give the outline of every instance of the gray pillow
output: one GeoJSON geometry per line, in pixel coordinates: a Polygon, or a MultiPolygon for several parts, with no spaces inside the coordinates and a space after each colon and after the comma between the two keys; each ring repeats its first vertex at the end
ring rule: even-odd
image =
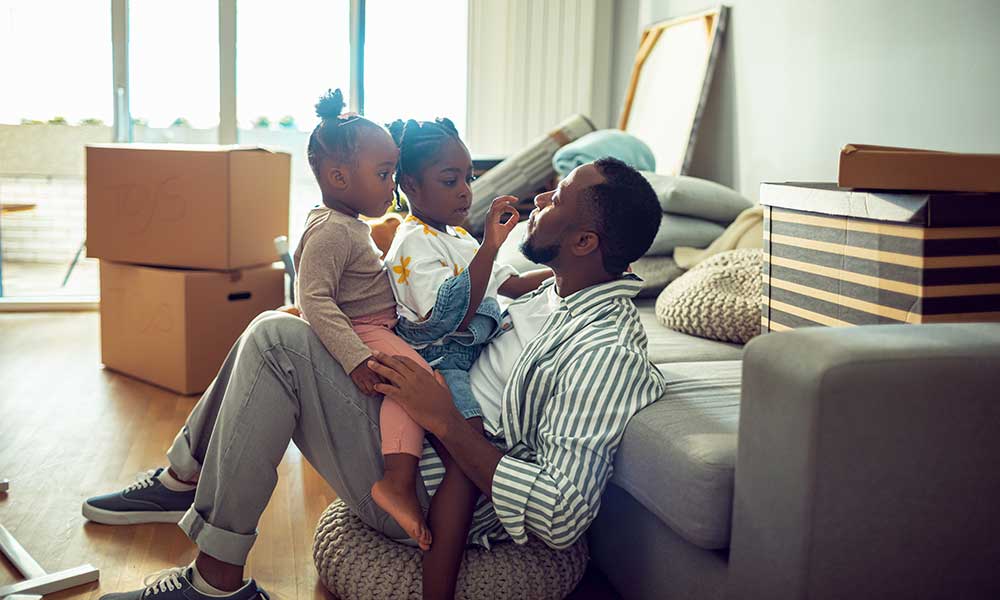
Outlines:
{"type": "Polygon", "coordinates": [[[667,285],[683,274],[684,270],[677,265],[673,258],[666,256],[644,256],[633,262],[631,266],[633,273],[643,279],[643,287],[637,297],[642,298],[656,297],[663,289],[667,285]]]}
{"type": "Polygon", "coordinates": [[[660,227],[653,242],[646,255],[651,256],[667,256],[672,255],[675,248],[681,246],[699,248],[705,248],[724,232],[724,227],[717,223],[701,219],[666,213],[662,215],[660,227]]]}
{"type": "Polygon", "coordinates": [[[746,248],[723,252],[706,259],[667,286],[656,301],[655,310],[658,321],[664,326],[691,335],[728,342],[745,343],[761,331],[761,276],[763,261],[763,249],[746,248]]]}
{"type": "Polygon", "coordinates": [[[656,193],[664,212],[704,219],[728,225],[744,210],[752,206],[752,202],[734,190],[716,182],[687,176],[674,176],[662,175],[650,172],[640,172],[650,183],[656,193]]]}

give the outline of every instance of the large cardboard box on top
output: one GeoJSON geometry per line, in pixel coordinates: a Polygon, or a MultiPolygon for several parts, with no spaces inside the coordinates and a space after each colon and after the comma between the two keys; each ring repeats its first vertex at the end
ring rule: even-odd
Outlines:
{"type": "Polygon", "coordinates": [[[819,325],[832,326],[877,324],[1000,321],[1000,194],[941,192],[898,193],[849,191],[833,184],[789,183],[761,185],[761,203],[765,208],[762,326],[764,332],[819,325]]]}
{"type": "Polygon", "coordinates": [[[222,364],[229,349],[251,320],[260,313],[280,306],[284,299],[284,272],[282,268],[269,265],[228,272],[147,267],[102,261],[100,269],[102,360],[107,367],[184,394],[198,393],[206,389],[222,364]]]}
{"type": "Polygon", "coordinates": [[[87,184],[87,256],[119,262],[153,265],[225,270],[270,263],[277,259],[273,239],[288,232],[290,176],[290,154],[260,149],[230,146],[105,144],[88,146],[86,152],[87,184]]]}

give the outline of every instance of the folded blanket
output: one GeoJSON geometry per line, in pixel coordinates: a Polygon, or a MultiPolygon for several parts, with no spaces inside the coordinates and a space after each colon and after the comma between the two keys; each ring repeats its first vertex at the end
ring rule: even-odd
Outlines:
{"type": "Polygon", "coordinates": [[[639,139],[621,130],[608,129],[593,132],[583,136],[577,140],[564,146],[555,153],[552,160],[553,166],[561,177],[566,175],[578,166],[591,162],[600,158],[610,156],[618,159],[638,170],[647,171],[655,171],[655,159],[649,147],[639,139]]]}
{"type": "Polygon", "coordinates": [[[708,246],[723,233],[725,227],[711,221],[678,215],[664,213],[661,218],[661,224],[652,244],[646,255],[651,256],[661,256],[673,254],[676,247],[681,246],[690,246],[698,248],[704,248],[708,246]]]}
{"type": "Polygon", "coordinates": [[[660,201],[662,210],[666,213],[671,213],[708,220],[726,225],[732,222],[740,213],[753,205],[751,201],[732,189],[712,181],[686,176],[670,176],[647,172],[642,172],[643,176],[650,182],[660,201]]]}
{"type": "Polygon", "coordinates": [[[674,259],[681,268],[690,269],[699,263],[710,257],[725,251],[744,248],[761,248],[763,232],[763,207],[755,206],[742,212],[730,226],[704,250],[690,247],[677,247],[674,252],[674,259]]]}

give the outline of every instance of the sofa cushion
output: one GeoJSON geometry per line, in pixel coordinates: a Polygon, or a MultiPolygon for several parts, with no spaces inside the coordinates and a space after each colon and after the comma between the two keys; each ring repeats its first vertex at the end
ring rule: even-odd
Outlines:
{"type": "Polygon", "coordinates": [[[705,549],[719,549],[729,547],[741,377],[741,360],[725,361],[676,363],[658,366],[667,379],[666,392],[660,400],[637,413],[629,423],[616,458],[612,480],[685,539],[705,549]]]}
{"type": "Polygon", "coordinates": [[[742,345],[720,342],[696,337],[666,328],[657,321],[654,299],[640,299],[635,302],[648,339],[648,356],[650,361],[655,364],[687,362],[740,360],[742,356],[742,345]]]}

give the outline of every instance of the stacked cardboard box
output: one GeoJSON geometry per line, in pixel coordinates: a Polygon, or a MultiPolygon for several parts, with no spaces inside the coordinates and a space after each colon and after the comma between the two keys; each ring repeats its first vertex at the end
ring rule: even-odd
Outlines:
{"type": "Polygon", "coordinates": [[[967,171],[961,155],[876,147],[847,146],[841,164],[841,183],[865,189],[850,189],[833,184],[798,183],[762,184],[761,202],[765,210],[762,328],[764,332],[819,325],[832,326],[877,324],[1000,321],[1000,178],[1000,156],[974,155],[977,168],[967,171]],[[919,191],[923,187],[951,188],[975,191],[919,191]],[[984,163],[994,168],[980,171],[984,163]]]}
{"type": "Polygon", "coordinates": [[[256,315],[284,303],[283,269],[273,264],[277,257],[272,240],[279,235],[288,235],[290,155],[253,148],[209,146],[149,146],[128,144],[87,146],[87,200],[88,256],[101,258],[101,333],[102,360],[107,367],[184,394],[198,393],[207,388],[236,338],[256,315]]]}

